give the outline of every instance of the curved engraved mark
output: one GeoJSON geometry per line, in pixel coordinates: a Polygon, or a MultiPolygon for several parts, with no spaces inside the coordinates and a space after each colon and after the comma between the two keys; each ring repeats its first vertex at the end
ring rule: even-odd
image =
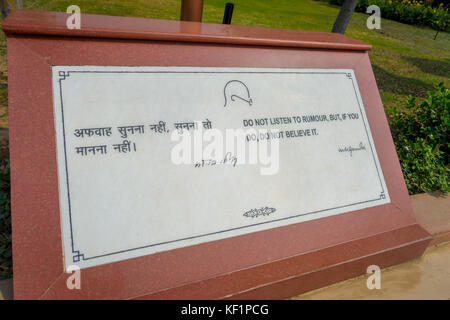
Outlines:
{"type": "Polygon", "coordinates": [[[224,88],[224,94],[225,102],[224,107],[232,101],[236,101],[236,99],[239,99],[249,104],[250,107],[253,103],[253,100],[251,99],[249,90],[248,88],[242,81],[238,80],[232,80],[227,82],[224,88]]]}
{"type": "Polygon", "coordinates": [[[256,209],[258,208],[252,209],[244,213],[243,216],[247,217],[256,218],[256,217],[269,215],[277,210],[275,208],[263,207],[259,209],[256,209]]]}

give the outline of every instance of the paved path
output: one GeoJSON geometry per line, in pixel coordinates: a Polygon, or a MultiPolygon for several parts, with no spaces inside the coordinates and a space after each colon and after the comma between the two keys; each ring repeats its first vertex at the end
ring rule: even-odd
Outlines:
{"type": "Polygon", "coordinates": [[[9,280],[0,280],[0,300],[11,300],[13,297],[13,284],[12,279],[7,279],[9,280]]]}
{"type": "Polygon", "coordinates": [[[449,242],[433,247],[429,247],[421,258],[382,270],[381,273],[381,289],[375,289],[369,290],[365,284],[369,275],[362,276],[342,282],[297,296],[291,299],[302,300],[335,299],[441,299],[450,299],[450,244],[449,242]]]}

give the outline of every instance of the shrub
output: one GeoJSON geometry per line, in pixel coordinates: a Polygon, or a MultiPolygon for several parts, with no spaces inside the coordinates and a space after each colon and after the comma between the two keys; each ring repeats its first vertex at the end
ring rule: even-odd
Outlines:
{"type": "MultiPolygon", "coordinates": [[[[359,0],[354,11],[366,13],[367,7],[371,5],[377,5],[381,10],[381,17],[392,20],[408,24],[427,26],[439,31],[447,31],[450,27],[450,15],[447,8],[445,8],[443,3],[435,2],[428,2],[413,0],[359,0]]],[[[343,4],[344,0],[329,0],[329,3],[340,6],[343,4]]]]}
{"type": "Polygon", "coordinates": [[[445,193],[449,192],[449,176],[450,172],[449,159],[449,132],[450,116],[449,112],[450,106],[450,90],[444,87],[442,82],[434,90],[428,92],[428,98],[419,105],[416,102],[415,98],[409,97],[407,101],[408,112],[400,112],[395,108],[390,120],[391,130],[407,186],[410,194],[440,190],[445,193]]]}

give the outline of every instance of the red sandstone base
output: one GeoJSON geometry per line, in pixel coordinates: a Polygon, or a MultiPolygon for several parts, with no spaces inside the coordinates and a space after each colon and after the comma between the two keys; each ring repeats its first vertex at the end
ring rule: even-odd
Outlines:
{"type": "Polygon", "coordinates": [[[432,237],[416,223],[367,52],[371,46],[338,34],[256,28],[146,19],[82,15],[82,30],[67,30],[66,25],[67,14],[31,11],[14,11],[1,25],[7,35],[9,95],[12,208],[14,271],[14,293],[16,299],[129,299],[136,298],[163,299],[286,298],[365,273],[368,266],[374,264],[383,268],[421,256],[432,237]],[[68,290],[66,284],[69,274],[64,272],[59,205],[51,74],[52,65],[257,67],[278,68],[346,68],[354,70],[391,200],[389,204],[292,225],[150,255],[82,270],[82,290],[68,290]]]}
{"type": "Polygon", "coordinates": [[[422,255],[429,241],[427,234],[418,224],[403,229],[399,229],[377,235],[340,244],[320,250],[302,254],[248,269],[239,271],[200,282],[182,286],[139,297],[139,299],[279,299],[287,298],[341,281],[365,274],[368,266],[377,265],[381,268],[388,267],[422,255]]]}

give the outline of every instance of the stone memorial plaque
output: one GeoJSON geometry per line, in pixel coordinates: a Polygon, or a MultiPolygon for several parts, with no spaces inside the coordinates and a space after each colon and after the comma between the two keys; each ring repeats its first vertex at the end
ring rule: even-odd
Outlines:
{"type": "Polygon", "coordinates": [[[63,233],[65,267],[75,264],[88,267],[315,219],[389,203],[389,196],[354,73],[352,69],[290,69],[253,68],[156,67],[54,66],[52,70],[61,216],[63,233]],[[251,146],[255,146],[257,161],[251,161],[251,146]],[[227,134],[243,134],[232,141],[227,134]]]}
{"type": "Polygon", "coordinates": [[[14,268],[14,297],[23,299],[282,299],[366,273],[368,265],[387,267],[421,256],[431,238],[415,219],[368,54],[372,46],[341,34],[148,19],[81,14],[81,29],[67,29],[67,13],[16,10],[1,23],[6,34],[8,57],[8,97],[10,134],[12,235],[14,268]],[[81,287],[70,285],[78,266],[81,287]]]}

